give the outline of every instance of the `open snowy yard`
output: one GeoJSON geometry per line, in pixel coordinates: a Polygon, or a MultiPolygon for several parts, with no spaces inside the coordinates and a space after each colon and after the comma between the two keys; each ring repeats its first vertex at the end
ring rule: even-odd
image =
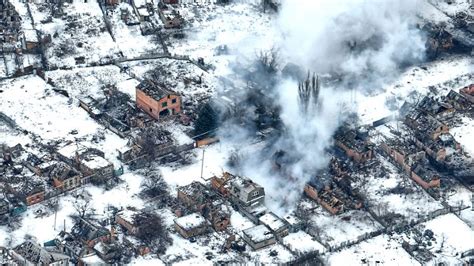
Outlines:
{"type": "Polygon", "coordinates": [[[393,240],[387,235],[381,235],[360,243],[356,245],[337,252],[327,254],[325,257],[326,261],[329,265],[420,265],[420,263],[418,262],[405,251],[400,244],[393,240]]]}

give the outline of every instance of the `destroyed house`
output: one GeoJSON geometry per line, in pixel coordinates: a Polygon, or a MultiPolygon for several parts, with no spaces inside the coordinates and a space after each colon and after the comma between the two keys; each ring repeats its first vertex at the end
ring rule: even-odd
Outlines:
{"type": "Polygon", "coordinates": [[[136,221],[135,216],[139,213],[136,209],[132,208],[125,208],[127,209],[123,210],[116,214],[115,218],[115,222],[120,225],[124,227],[131,235],[135,235],[138,233],[139,229],[139,223],[136,221]]]}
{"type": "Polygon", "coordinates": [[[157,120],[170,115],[175,115],[181,113],[181,97],[177,93],[163,88],[159,85],[149,80],[145,80],[138,85],[136,89],[136,101],[137,107],[157,120]]]}
{"type": "Polygon", "coordinates": [[[441,135],[435,140],[431,141],[431,140],[424,143],[416,143],[422,147],[429,156],[439,162],[445,162],[451,155],[455,154],[459,154],[462,150],[460,143],[457,142],[451,134],[447,133],[441,135]]]}
{"type": "Polygon", "coordinates": [[[438,138],[441,134],[445,133],[449,133],[449,127],[446,125],[440,122],[430,115],[423,112],[415,111],[407,115],[404,122],[414,133],[414,135],[419,141],[423,142],[429,140],[434,140],[438,138]]]}
{"type": "Polygon", "coordinates": [[[440,187],[441,180],[440,177],[439,173],[436,171],[431,167],[429,165],[427,161],[420,160],[414,164],[413,169],[411,176],[412,179],[421,186],[425,189],[427,189],[435,187],[440,187]]]}
{"type": "Polygon", "coordinates": [[[247,244],[251,246],[253,250],[257,250],[273,244],[277,242],[276,241],[275,237],[271,231],[265,225],[261,224],[247,229],[243,231],[243,239],[247,244]]]}
{"type": "Polygon", "coordinates": [[[100,99],[96,99],[91,96],[87,96],[81,99],[80,100],[80,106],[90,114],[90,116],[97,120],[107,128],[121,137],[126,137],[130,132],[131,128],[136,127],[144,127],[146,118],[142,117],[131,101],[129,96],[113,87],[105,90],[105,98],[100,99]]]}
{"type": "Polygon", "coordinates": [[[61,231],[57,237],[53,240],[56,247],[60,251],[70,257],[71,262],[76,263],[82,258],[91,255],[96,255],[92,248],[88,246],[80,240],[75,237],[69,233],[61,231]]]}
{"type": "Polygon", "coordinates": [[[204,207],[210,203],[218,199],[217,195],[200,182],[195,181],[190,184],[185,186],[183,186],[178,188],[177,198],[185,207],[192,210],[192,211],[196,211],[201,212],[204,207]]]}
{"type": "Polygon", "coordinates": [[[0,40],[0,44],[18,41],[21,24],[21,18],[19,14],[16,10],[13,4],[8,1],[2,1],[0,12],[0,32],[2,39],[0,40]]]}
{"type": "Polygon", "coordinates": [[[184,21],[183,17],[179,14],[179,12],[175,10],[171,7],[167,5],[162,5],[162,6],[159,10],[159,16],[164,25],[164,28],[169,29],[177,28],[181,28],[183,26],[184,22],[184,21]]]}
{"type": "MultiPolygon", "coordinates": [[[[115,216],[115,222],[123,227],[127,231],[129,235],[133,236],[137,236],[141,230],[147,229],[153,223],[157,222],[155,216],[143,210],[138,210],[132,207],[128,207],[118,212],[115,216]]],[[[131,236],[129,239],[131,241],[137,240],[131,236]]]]}
{"type": "Polygon", "coordinates": [[[4,247],[0,246],[0,265],[14,265],[15,263],[12,256],[11,255],[12,251],[4,247]]]}
{"type": "Polygon", "coordinates": [[[205,218],[198,213],[194,213],[174,219],[175,228],[181,236],[185,238],[189,238],[203,234],[208,231],[208,224],[205,218]]]}
{"type": "Polygon", "coordinates": [[[32,29],[24,29],[21,37],[22,45],[22,49],[26,52],[30,52],[34,53],[39,47],[40,43],[38,40],[38,36],[36,30],[32,29]]]}
{"type": "Polygon", "coordinates": [[[31,241],[27,241],[17,246],[12,250],[11,254],[14,260],[21,265],[53,265],[57,266],[62,265],[66,266],[69,265],[69,257],[62,253],[49,251],[37,244],[31,241]]]}
{"type": "Polygon", "coordinates": [[[264,225],[278,238],[282,238],[287,235],[289,234],[288,227],[285,221],[281,218],[276,215],[272,212],[269,212],[259,218],[259,222],[264,225]]]}
{"type": "Polygon", "coordinates": [[[43,156],[40,159],[37,155],[33,154],[28,154],[27,158],[23,161],[24,165],[36,174],[40,176],[47,176],[53,166],[59,162],[55,160],[49,155],[43,156]]]}
{"type": "Polygon", "coordinates": [[[224,230],[230,224],[230,212],[224,201],[219,198],[217,194],[209,189],[201,183],[195,181],[188,185],[178,188],[178,199],[184,206],[192,211],[201,213],[211,224],[216,231],[224,230]]]}
{"type": "Polygon", "coordinates": [[[110,241],[111,237],[111,234],[109,230],[91,221],[87,220],[83,218],[78,218],[78,220],[71,230],[71,235],[76,239],[81,241],[90,248],[94,247],[97,243],[102,242],[110,241]]]}
{"type": "Polygon", "coordinates": [[[65,191],[75,188],[81,185],[81,181],[82,175],[75,169],[63,162],[59,162],[53,166],[49,174],[49,176],[52,180],[54,187],[59,189],[65,191]]]}
{"type": "Polygon", "coordinates": [[[418,109],[432,116],[440,119],[452,116],[455,110],[453,106],[450,103],[444,102],[439,101],[429,96],[425,96],[417,106],[418,109]]]}
{"type": "Polygon", "coordinates": [[[215,176],[211,177],[211,188],[213,189],[222,195],[222,196],[227,197],[230,195],[229,188],[229,183],[228,185],[229,180],[233,178],[234,176],[227,172],[224,172],[222,176],[222,177],[215,176]]]}
{"type": "Polygon", "coordinates": [[[470,104],[474,103],[474,84],[470,84],[470,85],[465,87],[461,89],[460,90],[460,94],[462,95],[472,103],[470,104]]]}
{"type": "Polygon", "coordinates": [[[346,156],[358,163],[363,163],[373,158],[373,144],[367,140],[367,134],[357,130],[349,128],[348,126],[342,126],[336,133],[334,137],[336,146],[340,148],[345,152],[346,156]]]}
{"type": "Polygon", "coordinates": [[[446,95],[445,100],[447,102],[453,106],[456,110],[464,111],[468,110],[472,108],[472,104],[467,97],[453,90],[449,90],[451,91],[446,95]]]}
{"type": "Polygon", "coordinates": [[[398,164],[398,166],[406,172],[412,180],[425,189],[432,187],[438,187],[440,183],[439,176],[432,174],[430,175],[431,171],[428,171],[427,166],[428,163],[424,151],[420,150],[416,145],[403,138],[398,138],[396,139],[389,139],[384,141],[381,145],[382,150],[384,150],[384,154],[388,156],[398,164]]]}
{"type": "Polygon", "coordinates": [[[340,214],[350,209],[359,209],[363,207],[363,205],[361,201],[343,192],[340,188],[330,181],[327,185],[316,181],[320,177],[316,177],[309,182],[305,184],[304,191],[305,195],[314,200],[330,213],[334,215],[340,214]]]}
{"type": "Polygon", "coordinates": [[[23,161],[27,155],[21,146],[18,145],[9,149],[3,153],[3,158],[0,158],[0,182],[4,184],[5,188],[16,197],[27,205],[32,205],[44,200],[45,194],[45,183],[43,179],[24,166],[23,161]]]}
{"type": "Polygon", "coordinates": [[[83,177],[82,182],[85,183],[93,182],[98,183],[102,183],[108,180],[113,177],[114,171],[113,164],[104,158],[104,153],[96,149],[83,146],[83,145],[72,143],[57,150],[57,155],[59,159],[76,168],[82,173],[83,177]]]}
{"type": "Polygon", "coordinates": [[[0,198],[0,217],[2,217],[4,215],[9,213],[10,211],[10,206],[9,202],[5,199],[4,198],[0,198]]]}

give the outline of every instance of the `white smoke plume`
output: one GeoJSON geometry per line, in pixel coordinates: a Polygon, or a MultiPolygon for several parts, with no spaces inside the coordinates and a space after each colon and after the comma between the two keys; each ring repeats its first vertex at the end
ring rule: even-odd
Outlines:
{"type": "MultiPolygon", "coordinates": [[[[288,212],[295,204],[302,193],[304,184],[315,176],[316,171],[327,166],[328,160],[327,150],[333,145],[332,136],[344,118],[344,106],[348,89],[369,89],[374,86],[381,86],[387,79],[396,78],[403,67],[423,60],[425,39],[416,26],[417,20],[416,12],[419,5],[419,0],[285,0],[282,4],[277,20],[275,31],[280,32],[282,41],[274,44],[281,51],[281,60],[294,63],[305,69],[338,78],[339,82],[328,85],[323,82],[319,100],[320,106],[307,113],[302,113],[298,101],[298,85],[296,80],[280,78],[273,92],[269,92],[281,110],[280,117],[284,130],[278,140],[259,154],[242,154],[240,172],[265,186],[267,194],[267,205],[278,213],[288,212]],[[277,151],[284,151],[291,160],[284,174],[275,171],[271,156],[277,151]]],[[[234,125],[225,136],[223,141],[241,141],[251,134],[239,125],[234,125]]]]}

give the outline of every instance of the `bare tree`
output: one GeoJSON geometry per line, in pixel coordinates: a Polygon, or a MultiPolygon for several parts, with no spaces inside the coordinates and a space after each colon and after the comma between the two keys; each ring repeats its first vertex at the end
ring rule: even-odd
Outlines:
{"type": "Polygon", "coordinates": [[[73,204],[73,208],[75,209],[77,216],[81,218],[85,218],[90,216],[95,213],[95,209],[90,206],[90,201],[88,200],[80,199],[76,199],[76,200],[73,204]]]}
{"type": "Polygon", "coordinates": [[[272,49],[266,50],[262,50],[257,54],[258,62],[260,66],[265,72],[270,73],[274,73],[278,70],[280,58],[278,49],[274,47],[270,48],[272,49]]]}
{"type": "Polygon", "coordinates": [[[138,231],[136,235],[143,243],[152,248],[155,248],[158,253],[164,253],[168,245],[172,244],[172,240],[168,232],[168,230],[164,224],[161,217],[155,213],[142,211],[134,215],[134,223],[139,227],[138,231]]]}
{"type": "Polygon", "coordinates": [[[142,193],[148,197],[153,198],[158,197],[162,199],[163,200],[165,200],[170,196],[166,182],[164,180],[160,171],[154,171],[150,173],[149,173],[145,179],[141,182],[142,193]]]}
{"type": "Polygon", "coordinates": [[[309,71],[308,76],[306,80],[298,84],[298,96],[301,107],[302,112],[306,114],[310,106],[317,107],[319,103],[320,85],[319,77],[314,74],[311,78],[309,71]]]}

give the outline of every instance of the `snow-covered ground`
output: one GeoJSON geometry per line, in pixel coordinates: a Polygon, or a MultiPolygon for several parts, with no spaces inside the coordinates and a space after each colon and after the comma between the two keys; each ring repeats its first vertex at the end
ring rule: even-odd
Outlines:
{"type": "Polygon", "coordinates": [[[398,242],[394,241],[387,235],[381,235],[346,249],[337,252],[331,253],[325,256],[326,262],[330,265],[421,265],[417,261],[406,252],[398,242]]]}
{"type": "MultiPolygon", "coordinates": [[[[124,3],[120,3],[114,10],[110,10],[111,14],[108,16],[111,23],[113,36],[115,37],[115,41],[123,55],[128,58],[131,58],[146,54],[163,54],[164,52],[162,46],[153,35],[149,35],[145,36],[141,34],[140,25],[126,25],[124,21],[122,20],[121,15],[122,10],[126,10],[132,14],[134,11],[131,5],[124,3]]],[[[137,5],[136,0],[135,3],[137,5]]]]}
{"type": "MultiPolygon", "coordinates": [[[[56,88],[68,91],[69,98],[53,91],[53,87],[37,76],[28,76],[0,81],[0,111],[15,120],[20,130],[14,130],[0,123],[0,142],[12,146],[18,143],[34,147],[38,141],[73,141],[102,150],[108,160],[119,166],[116,150],[126,145],[127,141],[102,127],[77,105],[78,99],[88,94],[101,98],[103,86],[114,85],[134,98],[137,80],[124,73],[116,66],[97,66],[49,71],[45,72],[56,88]],[[104,137],[96,142],[94,136],[104,137]],[[20,129],[32,132],[27,134],[20,129]]],[[[213,232],[198,238],[194,244],[179,236],[172,227],[176,215],[169,209],[158,209],[171,231],[173,244],[163,256],[150,255],[134,259],[132,264],[143,265],[182,264],[212,265],[220,262],[233,261],[237,263],[276,264],[289,262],[298,255],[318,250],[331,265],[373,264],[402,265],[419,264],[401,246],[401,239],[411,240],[408,234],[392,237],[383,234],[337,252],[328,252],[322,244],[334,247],[348,241],[355,241],[366,234],[381,230],[382,226],[365,211],[350,211],[338,216],[332,216],[314,202],[306,203],[316,208],[310,220],[312,236],[302,231],[288,235],[278,244],[256,251],[246,250],[243,256],[235,251],[220,253],[225,238],[225,234],[213,232]]],[[[145,77],[150,70],[161,68],[170,88],[181,93],[190,100],[198,101],[215,93],[219,77],[230,73],[229,63],[252,57],[260,49],[270,48],[279,35],[273,31],[271,14],[263,14],[246,0],[229,6],[207,5],[197,7],[191,4],[181,7],[180,12],[188,23],[184,31],[187,39],[166,39],[171,54],[188,55],[194,59],[201,57],[217,68],[208,72],[185,60],[159,59],[120,63],[140,79],[145,77]],[[216,47],[226,45],[231,55],[216,53],[216,47]]],[[[164,52],[153,36],[141,36],[139,26],[128,26],[120,19],[120,8],[130,9],[130,5],[121,3],[111,16],[113,38],[107,30],[103,16],[96,1],[74,1],[63,9],[70,18],[53,18],[47,23],[51,10],[38,3],[24,3],[14,0],[14,4],[25,18],[22,22],[27,29],[28,23],[53,37],[53,42],[47,52],[49,63],[59,67],[76,67],[75,57],[84,56],[87,64],[122,56],[130,58],[150,53],[157,54],[164,52]],[[62,48],[73,49],[73,54],[59,55],[62,48]],[[27,16],[26,4],[30,6],[33,20],[27,16]]],[[[430,90],[431,85],[443,95],[451,89],[457,90],[473,80],[473,58],[457,56],[406,69],[399,78],[379,88],[369,88],[371,93],[358,91],[346,96],[355,102],[354,107],[361,117],[364,124],[397,112],[386,107],[387,99],[394,97],[399,107],[406,100],[415,101],[430,90]]],[[[382,164],[390,171],[383,177],[368,176],[363,179],[370,206],[401,215],[405,220],[421,217],[443,207],[409,179],[413,192],[407,195],[394,193],[390,191],[404,181],[393,165],[381,160],[382,164]]],[[[0,246],[14,246],[22,242],[26,235],[32,235],[41,243],[53,239],[64,225],[69,228],[73,225],[70,216],[74,211],[75,193],[60,196],[58,213],[54,214],[41,204],[30,207],[21,217],[23,221],[17,230],[11,231],[5,226],[0,226],[0,246]]],[[[170,189],[171,195],[175,197],[177,187],[196,181],[202,182],[225,171],[230,152],[239,144],[219,143],[194,150],[192,164],[184,166],[157,165],[170,189]]],[[[459,252],[474,248],[474,211],[467,209],[459,213],[459,218],[452,214],[445,215],[421,225],[432,230],[436,237],[433,247],[439,250],[438,259],[456,263],[459,252]]],[[[107,217],[109,206],[141,208],[150,204],[138,197],[143,176],[125,168],[126,173],[119,178],[124,181],[110,190],[89,185],[77,190],[91,195],[90,203],[100,217],[107,217]]],[[[467,152],[474,156],[474,121],[463,117],[463,124],[450,130],[467,152]]],[[[427,14],[431,14],[441,22],[449,19],[437,7],[453,14],[465,8],[466,1],[460,0],[454,5],[448,6],[442,1],[421,7],[427,14]]],[[[447,196],[448,205],[457,206],[460,202],[465,206],[471,206],[471,193],[463,187],[455,186],[447,196]]],[[[243,230],[256,225],[238,212],[232,212],[230,231],[240,238],[243,230]]],[[[180,145],[192,140],[184,133],[185,126],[167,126],[180,145]]],[[[251,152],[262,147],[256,145],[248,148],[251,152]]]]}
{"type": "Polygon", "coordinates": [[[343,214],[336,216],[330,214],[321,207],[315,210],[315,212],[310,219],[311,227],[313,227],[312,231],[318,235],[323,243],[333,247],[338,246],[347,241],[355,241],[360,237],[368,233],[374,232],[382,228],[382,226],[370,216],[370,214],[364,211],[354,210],[348,211],[343,214]]]}
{"type": "Polygon", "coordinates": [[[0,100],[0,111],[8,116],[15,121],[22,128],[40,136],[45,140],[50,140],[67,139],[71,140],[93,134],[99,129],[99,126],[89,117],[87,113],[76,105],[69,102],[67,98],[53,91],[51,86],[50,86],[38,76],[26,76],[14,80],[4,81],[0,83],[4,91],[0,100]],[[74,130],[78,130],[76,135],[70,134],[74,130]]]}
{"type": "Polygon", "coordinates": [[[462,119],[462,124],[461,126],[450,129],[450,132],[454,137],[462,146],[463,150],[468,153],[471,157],[472,158],[474,158],[474,120],[466,117],[465,117],[463,118],[462,119]]]}
{"type": "Polygon", "coordinates": [[[113,40],[107,29],[102,13],[97,1],[87,1],[86,3],[79,1],[74,1],[71,3],[66,3],[63,8],[65,13],[63,17],[59,18],[52,18],[49,9],[40,3],[29,3],[35,26],[39,30],[52,37],[52,43],[48,45],[46,52],[47,60],[51,67],[66,67],[70,68],[76,66],[76,58],[84,57],[84,62],[89,64],[96,63],[118,57],[119,50],[117,45],[113,40]],[[52,21],[48,22],[49,17],[52,21]]]}
{"type": "Polygon", "coordinates": [[[135,96],[135,87],[139,82],[128,75],[121,72],[117,66],[101,66],[99,67],[80,68],[69,70],[58,70],[46,72],[46,76],[51,79],[55,87],[67,91],[73,102],[78,103],[78,98],[81,98],[90,95],[100,98],[104,98],[103,89],[107,86],[117,86],[118,89],[132,96],[135,96]]]}

